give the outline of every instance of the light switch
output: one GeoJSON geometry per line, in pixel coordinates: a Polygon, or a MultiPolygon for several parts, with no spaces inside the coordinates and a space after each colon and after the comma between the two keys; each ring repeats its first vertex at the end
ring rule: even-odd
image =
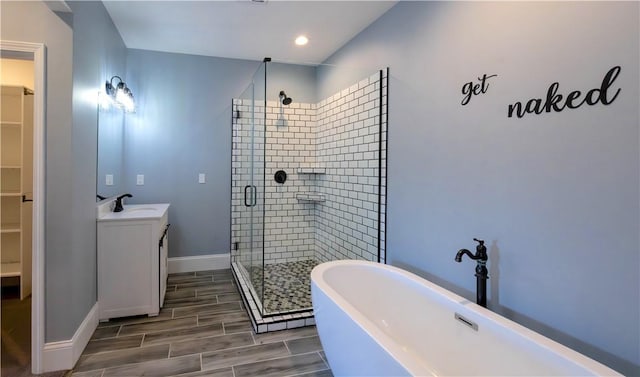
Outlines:
{"type": "Polygon", "coordinates": [[[112,186],[113,184],[113,176],[112,174],[108,174],[106,175],[105,184],[108,186],[112,186]]]}
{"type": "Polygon", "coordinates": [[[205,178],[205,174],[203,173],[199,173],[198,177],[198,181],[200,184],[204,184],[206,182],[205,178]]]}
{"type": "Polygon", "coordinates": [[[140,174],[138,174],[137,177],[136,181],[136,185],[144,185],[144,175],[140,174]]]}

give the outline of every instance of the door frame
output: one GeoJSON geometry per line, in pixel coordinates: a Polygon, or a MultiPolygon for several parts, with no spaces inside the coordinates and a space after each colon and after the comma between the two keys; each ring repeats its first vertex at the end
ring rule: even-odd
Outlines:
{"type": "Polygon", "coordinates": [[[32,237],[32,308],[31,331],[31,352],[32,374],[39,374],[43,372],[43,359],[45,328],[45,277],[44,273],[45,265],[44,261],[45,249],[45,131],[46,83],[45,78],[46,56],[46,45],[39,43],[0,40],[0,50],[5,51],[25,52],[33,54],[34,70],[34,89],[33,148],[33,200],[32,237]]]}

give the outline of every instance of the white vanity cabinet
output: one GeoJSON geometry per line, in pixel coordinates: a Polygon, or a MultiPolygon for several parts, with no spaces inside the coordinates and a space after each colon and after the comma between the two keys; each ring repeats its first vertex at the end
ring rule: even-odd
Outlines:
{"type": "Polygon", "coordinates": [[[168,245],[168,204],[155,204],[151,205],[124,205],[124,211],[116,213],[110,212],[98,217],[97,224],[98,254],[97,262],[98,274],[98,307],[100,320],[126,316],[146,314],[152,316],[157,315],[163,303],[166,290],[168,245]]]}

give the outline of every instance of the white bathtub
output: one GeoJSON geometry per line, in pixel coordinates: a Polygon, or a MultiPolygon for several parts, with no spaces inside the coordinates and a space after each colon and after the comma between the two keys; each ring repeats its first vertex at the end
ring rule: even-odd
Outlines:
{"type": "Polygon", "coordinates": [[[438,376],[447,375],[468,376],[473,375],[502,376],[621,375],[613,370],[562,345],[475,304],[409,272],[387,265],[361,261],[335,261],[321,264],[312,270],[311,277],[312,300],[318,332],[334,376],[438,376]]]}

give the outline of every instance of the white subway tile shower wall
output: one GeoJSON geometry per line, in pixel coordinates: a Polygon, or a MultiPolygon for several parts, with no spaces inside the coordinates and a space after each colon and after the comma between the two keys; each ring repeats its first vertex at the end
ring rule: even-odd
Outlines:
{"type": "Polygon", "coordinates": [[[266,140],[265,225],[264,252],[265,264],[293,262],[303,260],[314,259],[315,221],[314,217],[315,207],[312,203],[301,202],[296,199],[296,194],[306,191],[313,185],[313,177],[305,174],[297,174],[297,168],[315,163],[316,157],[315,132],[316,124],[315,105],[295,102],[283,107],[279,102],[267,102],[266,140]],[[278,170],[284,170],[287,174],[287,180],[283,185],[275,182],[274,175],[278,170]]]}
{"type": "MultiPolygon", "coordinates": [[[[316,219],[316,257],[320,262],[338,259],[363,259],[373,261],[378,261],[378,204],[380,200],[381,222],[385,219],[386,153],[386,95],[383,95],[382,117],[380,117],[380,84],[386,90],[386,75],[381,81],[380,74],[377,73],[320,102],[317,108],[318,113],[317,140],[317,164],[326,168],[326,174],[318,176],[317,187],[326,200],[321,206],[317,206],[316,219]],[[379,155],[382,151],[382,169],[379,169],[379,155]],[[382,120],[382,143],[380,143],[380,120],[382,120]],[[379,195],[379,174],[382,174],[381,186],[379,195]]],[[[381,262],[384,262],[384,222],[380,230],[381,262]]]]}
{"type": "Polygon", "coordinates": [[[255,110],[256,130],[262,129],[263,111],[266,111],[266,142],[262,131],[256,131],[253,136],[250,128],[252,123],[251,101],[234,99],[234,110],[239,110],[241,117],[233,116],[232,176],[232,247],[237,242],[242,253],[232,251],[233,261],[247,264],[262,265],[262,253],[249,254],[249,234],[253,231],[256,250],[261,250],[262,222],[256,222],[263,214],[260,206],[263,162],[266,169],[264,187],[264,263],[268,264],[313,259],[324,261],[339,259],[355,259],[378,260],[378,206],[379,200],[382,225],[380,232],[381,262],[385,260],[384,239],[386,168],[386,70],[382,80],[377,73],[316,104],[294,102],[284,107],[279,102],[269,101],[265,110],[262,101],[256,102],[255,110]],[[244,187],[251,182],[251,159],[255,168],[254,185],[258,186],[258,204],[254,209],[257,215],[251,227],[250,214],[244,205],[244,187]],[[276,183],[273,176],[278,169],[287,172],[287,181],[283,184],[276,183]],[[384,88],[382,101],[382,118],[380,112],[380,85],[384,88]],[[382,153],[382,170],[379,169],[378,153],[382,153]],[[378,191],[379,173],[382,179],[380,197],[378,191]],[[256,147],[252,158],[251,149],[252,140],[256,147]],[[382,144],[380,140],[380,120],[382,120],[382,144]]]}

